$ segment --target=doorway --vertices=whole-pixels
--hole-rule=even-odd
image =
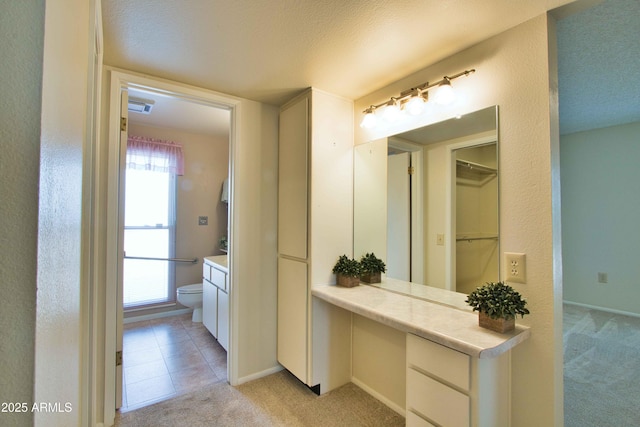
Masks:
[[[454,214],[455,238],[455,291],[467,294],[475,290],[478,284],[497,281],[499,277],[499,263],[498,198],[497,142],[492,142],[456,149],[452,153],[455,163],[455,185],[451,186],[455,196],[451,197],[455,204]]]
[[[121,389],[117,382],[123,367],[118,355],[122,355],[123,325],[122,288],[117,286],[122,276],[124,252],[122,244],[124,232],[124,202],[118,197],[125,180],[123,155],[126,145],[121,142],[129,137],[120,122],[127,120],[127,101],[121,102],[128,91],[150,97],[156,96],[202,109],[224,111],[226,115],[226,153],[224,157],[225,169],[221,182],[228,177],[228,203],[222,209],[213,197],[201,197],[203,203],[216,206],[212,212],[196,216],[198,231],[202,231],[209,220],[217,227],[224,217],[223,235],[207,240],[205,249],[198,249],[197,262],[188,266],[185,270],[193,269],[181,276],[180,267],[174,264],[176,286],[202,282],[202,257],[221,253],[217,251],[220,241],[229,241],[229,247],[233,246],[232,224],[233,198],[233,157],[238,100],[199,90],[137,76],[111,71],[111,93],[109,155],[109,175],[107,241],[107,272],[105,364],[105,420],[115,413],[115,408],[119,406],[116,392]],[[182,179],[178,177],[175,185],[177,189],[177,205],[181,206],[179,190],[190,194],[194,193],[193,189],[206,180],[204,157],[196,155],[193,169],[197,178]],[[233,383],[234,377],[228,373],[233,369],[235,355],[230,345],[225,378]],[[176,220],[178,234],[175,249],[176,258],[182,254],[179,233],[181,216],[178,209]],[[150,125],[143,120],[129,120],[129,124],[139,128]],[[234,299],[232,267],[230,273],[230,300]],[[222,188],[215,189],[219,202]],[[186,246],[194,250],[194,243],[187,241]],[[224,209],[225,215],[218,215],[215,211]],[[230,330],[230,341],[233,341],[233,330]],[[163,138],[157,135],[147,135],[153,138]],[[156,308],[156,313],[168,308]],[[202,206],[196,206],[197,211],[203,210]],[[233,312],[229,321],[233,324]]]
[[[229,144],[230,114],[228,110],[156,94],[153,90],[128,88],[127,151],[120,160],[125,165],[124,180],[120,201],[124,206],[122,289],[123,316],[122,375],[122,395],[116,397],[116,407],[128,410],[153,403],[159,399],[171,398],[197,387],[226,379],[226,353],[201,323],[181,314],[187,310],[176,299],[176,288],[202,284],[203,257],[224,254],[219,242],[226,241],[228,233],[228,203],[221,196],[229,174]],[[198,376],[188,382],[189,374]]]

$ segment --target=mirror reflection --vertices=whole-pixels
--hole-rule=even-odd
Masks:
[[[468,293],[485,282],[499,280],[498,160],[497,105],[462,116],[357,146],[354,150],[354,256],[359,257],[367,252],[373,252],[387,263],[387,278],[400,280],[464,293]]]

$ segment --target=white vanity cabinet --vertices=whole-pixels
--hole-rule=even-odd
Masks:
[[[482,426],[509,426],[509,368],[508,353],[492,358],[482,359],[468,355],[412,334],[407,334],[406,351],[407,362],[406,393],[407,426],[438,425],[457,427]]]
[[[310,387],[318,387],[321,382],[329,383],[322,376],[328,371],[321,366],[328,362],[324,354],[314,358],[313,336],[316,330],[315,325],[328,307],[312,305],[311,286],[317,283],[331,283],[334,279],[331,270],[339,255],[351,252],[352,245],[350,220],[352,216],[351,203],[352,198],[351,177],[353,165],[352,156],[353,134],[353,102],[315,89],[309,89],[281,107],[279,127],[278,222],[278,311],[277,356],[279,363]],[[323,330],[318,336],[326,336],[329,331]],[[320,321],[323,329],[327,323]]]
[[[506,427],[510,425],[510,365],[511,349],[528,339],[531,333],[528,327],[518,325],[510,333],[500,334],[478,327],[478,314],[438,300],[431,301],[371,286],[363,285],[353,288],[325,285],[313,287],[313,296],[352,312],[358,321],[354,323],[353,358],[361,363],[368,358],[374,359],[370,366],[360,366],[353,378],[399,412],[405,412],[407,426],[437,426]],[[399,397],[394,386],[382,378],[380,365],[397,374],[405,373],[404,393]],[[378,330],[371,320],[385,327]],[[447,299],[455,303],[458,297]],[[384,357],[381,364],[378,354]]]
[[[217,328],[218,289],[210,280],[210,272],[211,266],[205,263],[204,262],[203,271],[204,269],[203,280],[203,309],[202,318],[203,324],[216,339],[218,335]]]
[[[229,282],[227,262],[227,255],[219,256],[206,257],[203,264],[203,324],[218,341],[225,350],[228,350],[229,330],[229,299],[228,295],[229,287]]]

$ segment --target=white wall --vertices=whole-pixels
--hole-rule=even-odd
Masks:
[[[385,261],[387,257],[387,175],[388,159],[387,139],[385,138],[363,145],[354,147],[354,208],[354,247],[353,251],[354,257],[358,259],[367,252],[372,252]]]
[[[277,311],[277,158],[279,108],[247,100],[241,102],[242,118],[238,130],[238,140],[233,153],[234,160],[233,171],[234,180],[233,195],[235,199],[232,213],[233,231],[231,273],[234,277],[237,306],[231,307],[232,312],[238,310],[239,323],[232,326],[238,339],[233,350],[238,352],[237,376],[242,381],[279,367],[276,359]]]
[[[80,282],[81,268],[81,225],[83,170],[83,151],[89,142],[86,137],[89,63],[92,59],[92,2],[77,0],[63,3],[46,2],[42,95],[42,108],[38,223],[37,292],[35,350],[35,369],[34,402],[69,402],[71,410],[67,412],[35,412],[34,425],[59,426],[79,425],[83,409],[81,405],[82,332],[81,315],[82,287]]]
[[[640,216],[640,199],[637,188],[640,177],[638,162],[640,155],[640,122],[627,124],[561,136],[562,230],[563,246],[564,300],[632,313],[640,314],[637,302],[640,298],[640,264],[637,259],[637,243],[640,239],[640,228],[637,223]],[[597,272],[607,273],[608,284],[598,283]]]
[[[45,8],[43,2],[18,2],[10,0],[0,0],[0,55],[3,59],[0,64],[0,149],[3,153],[0,157],[0,218],[0,288],[4,294],[10,293],[13,297],[0,299],[0,328],[2,335],[0,346],[0,365],[4,368],[0,380],[0,402],[33,402],[36,281],[38,186],[38,168],[39,162],[42,66]],[[0,425],[32,426],[32,413],[0,413]]]
[[[448,148],[448,141],[425,146],[423,151],[425,170],[423,183],[425,190],[424,207],[424,264],[425,278],[424,283],[430,286],[446,289],[450,289],[448,281],[449,276],[446,262],[447,250],[451,251],[451,245],[456,245],[447,234],[448,229],[446,216],[448,211],[447,204],[450,203],[446,184],[450,179],[450,173],[448,167],[451,162],[451,154]],[[437,234],[443,234],[445,238],[445,245],[437,245]]]
[[[527,284],[513,286],[527,299],[531,314],[518,322],[532,327],[532,337],[512,351],[512,421],[514,426],[563,425],[563,409],[561,317],[561,266],[559,226],[558,141],[555,57],[555,24],[543,15],[507,31],[356,101],[356,145],[438,121],[458,113],[466,113],[493,105],[499,105],[500,118],[499,123],[501,180],[500,199],[500,223],[501,246],[503,252],[522,252],[527,254]],[[476,68],[477,72],[469,77],[455,80],[453,85],[465,97],[458,105],[433,112],[431,116],[420,118],[378,131],[366,131],[357,126],[366,107],[382,102],[408,88],[470,68]],[[388,363],[405,363],[397,360],[390,358]]]

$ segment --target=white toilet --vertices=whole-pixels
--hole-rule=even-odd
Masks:
[[[177,299],[180,304],[193,309],[192,320],[194,322],[202,322],[202,313],[203,291],[203,286],[202,282],[197,284],[185,285],[177,288]]]

